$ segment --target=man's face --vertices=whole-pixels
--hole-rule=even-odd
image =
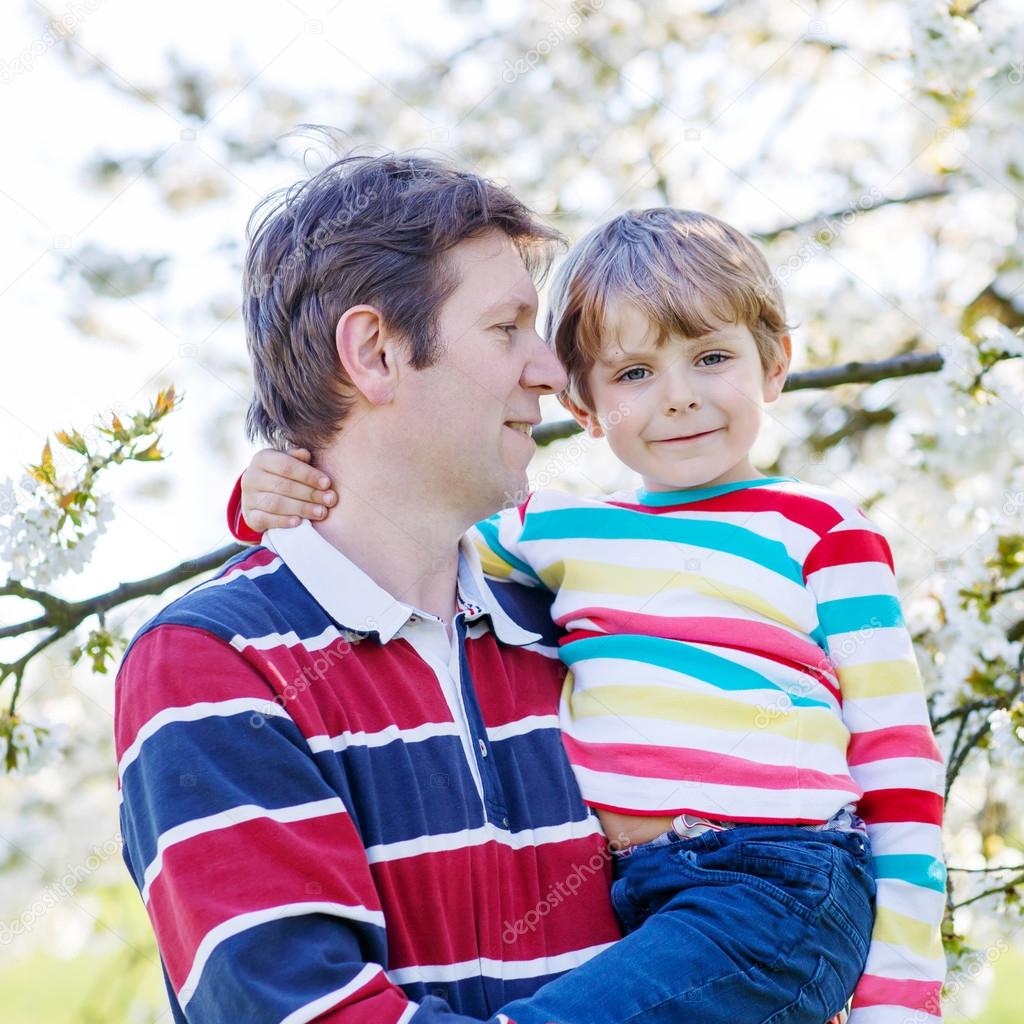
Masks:
[[[461,242],[447,255],[459,285],[438,311],[438,333],[442,354],[434,365],[406,376],[405,419],[421,466],[429,466],[435,476],[440,501],[465,513],[469,524],[523,497],[527,482],[526,469],[536,447],[528,429],[541,421],[539,396],[562,390],[567,382],[563,368],[536,330],[537,292],[528,271],[510,239],[498,230]]]
[[[748,456],[762,425],[765,403],[778,398],[785,374],[765,375],[754,339],[746,325],[719,323],[714,332],[696,340],[672,336],[658,347],[656,329],[638,308],[624,301],[611,308],[601,360],[592,367],[587,379],[598,419],[615,455],[642,476],[645,489],[656,491],[713,486],[759,477]]]

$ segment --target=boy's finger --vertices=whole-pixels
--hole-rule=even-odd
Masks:
[[[319,490],[283,476],[275,476],[271,474],[260,480],[254,491],[259,490],[269,495],[277,495],[283,498],[303,502],[311,502],[315,505],[333,505],[334,490]],[[327,499],[328,495],[332,495],[332,499]],[[282,512],[281,508],[273,511]]]
[[[264,503],[262,511],[280,517],[293,517],[297,516],[307,519],[322,519],[327,514],[327,510],[323,505],[280,495],[269,495]]]
[[[274,474],[303,483],[312,488],[320,488],[324,489],[330,487],[330,479],[326,474],[310,465],[296,465],[296,460],[291,453],[275,452],[267,458],[266,465],[262,467],[264,471],[268,471]],[[306,451],[302,449],[292,451]]]
[[[304,462],[309,462],[311,458],[311,454],[308,449],[302,448],[293,448],[287,450],[287,454]]]
[[[297,516],[283,516],[262,512],[253,516],[254,521],[247,520],[248,525],[256,532],[263,533],[270,529],[277,528],[294,528],[301,524],[301,518]]]

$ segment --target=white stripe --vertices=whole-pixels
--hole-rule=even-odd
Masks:
[[[868,762],[850,767],[850,774],[866,793],[878,790],[892,789],[895,785],[905,789],[912,789],[941,794],[944,790],[945,770],[941,763],[923,757],[904,757]]]
[[[456,981],[479,977],[509,980],[536,978],[569,970],[586,962],[614,944],[605,943],[559,955],[519,961],[501,961],[483,957],[453,964],[413,966],[386,971],[392,983],[401,985],[419,982],[427,983]]]
[[[877,880],[877,893],[876,904],[926,924],[936,924],[942,919],[945,902],[945,893],[895,878],[882,878]]]
[[[942,1018],[929,1014],[922,1010],[916,1009],[912,1010],[905,1007],[893,1005],[876,1005],[872,1006],[860,1007],[849,1017],[851,1024],[942,1024]]]
[[[347,812],[340,798],[333,797],[317,801],[271,809],[252,804],[239,805],[218,813],[184,822],[167,830],[158,837],[156,854],[145,870],[141,893],[144,903],[148,904],[151,886],[162,870],[164,853],[167,849],[190,838],[258,819],[265,819],[281,823],[288,823]]]
[[[410,1001],[406,1008],[401,1015],[396,1023],[397,1024],[405,1024],[412,1020],[419,1007],[420,1004]],[[503,1015],[499,1015],[499,1020],[500,1020]]]
[[[256,637],[246,637],[236,634],[230,641],[231,646],[241,652],[248,648],[259,650],[268,650],[283,646],[287,647],[300,646],[309,651],[317,651],[327,647],[336,640],[343,639],[347,642],[356,639],[356,635],[348,630],[344,634],[334,626],[329,624],[319,635],[301,638],[293,630],[285,633],[271,633]]]
[[[279,1024],[306,1024],[324,1011],[334,1007],[349,995],[361,988],[384,970],[379,965],[368,963],[348,984],[334,991],[326,994],[296,1010],[283,1019]]]
[[[826,821],[840,808],[857,798],[855,789],[791,789],[771,790],[760,787],[716,784],[711,782],[628,776],[596,771],[580,766],[573,766],[584,799],[589,803],[627,809],[639,813],[662,814],[678,808],[688,809],[710,817]]]
[[[232,571],[222,576],[212,579],[193,588],[192,593],[207,589],[225,585],[241,577],[252,579],[277,572],[284,563],[280,558],[275,558],[268,563],[247,569]]]
[[[846,699],[843,708],[843,718],[851,732],[870,732],[885,727],[929,724],[925,702],[920,693],[909,693],[867,698]]]
[[[196,992],[205,965],[212,953],[221,943],[234,936],[266,922],[293,917],[317,914],[326,914],[354,921],[372,924],[384,929],[384,914],[359,905],[347,905],[322,901],[287,904],[238,915],[223,922],[209,931],[200,942],[187,977],[178,993],[179,1002],[184,1010]]]
[[[352,747],[381,747],[400,740],[406,743],[413,743],[440,736],[460,736],[456,722],[440,722],[438,723],[426,723],[413,728],[404,730],[392,725],[375,732],[354,732],[346,731],[333,736],[321,735],[310,737],[308,741],[311,750],[315,753],[331,750],[339,751]]]
[[[271,699],[262,699],[248,697],[216,702],[199,702],[190,705],[165,708],[142,725],[133,741],[123,754],[118,766],[118,777],[123,780],[125,770],[138,756],[144,742],[166,725],[179,722],[192,722],[212,717],[228,717],[249,711],[267,717],[289,717],[286,711]]]
[[[942,834],[941,827],[927,823],[909,822],[868,823],[868,831],[873,855],[914,854],[922,854],[941,859],[943,855]]]
[[[929,958],[918,955],[906,947],[887,943],[873,938],[870,945],[864,973],[889,978],[896,977],[901,980],[934,981],[943,979],[947,966],[944,958]]]
[[[886,661],[907,661],[916,664],[912,641],[905,627],[869,627],[865,629],[831,634],[828,638],[830,651],[837,664],[843,668]]]
[[[525,734],[540,729],[559,729],[559,719],[557,715],[536,715],[530,716],[498,726],[488,728],[487,733],[490,740],[494,742]]]
[[[845,598],[871,597],[879,595],[898,596],[893,575],[887,564],[871,561],[866,561],[825,567],[807,576],[807,586],[819,596],[826,595]]]
[[[589,816],[584,820],[512,833],[496,827],[489,822],[478,828],[437,835],[430,835],[388,844],[380,844],[367,848],[366,852],[369,863],[381,863],[424,854],[457,850],[493,842],[515,850],[555,843],[601,834],[600,825],[595,817]]]

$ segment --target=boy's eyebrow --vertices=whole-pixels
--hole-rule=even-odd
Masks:
[[[606,366],[614,366],[641,357],[655,345],[644,345],[641,349],[631,352],[624,351],[621,355],[611,361],[600,356],[597,361]],[[715,330],[699,337],[685,337],[677,339],[688,347],[696,348],[713,341],[720,334],[720,330]]]

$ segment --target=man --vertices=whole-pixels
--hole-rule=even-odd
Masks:
[[[247,552],[150,621],[134,639],[118,675],[115,724],[126,862],[150,912],[176,1021],[452,1022],[503,1018],[498,1009],[596,955],[620,936],[608,899],[610,875],[603,835],[581,800],[561,747],[556,710],[563,677],[542,593],[485,581],[464,530],[523,491],[541,394],[561,391],[565,374],[534,328],[538,300],[531,272],[541,270],[556,236],[506,191],[474,175],[420,157],[342,159],[272,203],[254,228],[245,269],[244,314],[256,385],[249,430],[270,443],[310,448],[315,466],[339,481],[343,498],[327,523],[268,533],[263,547]]]

